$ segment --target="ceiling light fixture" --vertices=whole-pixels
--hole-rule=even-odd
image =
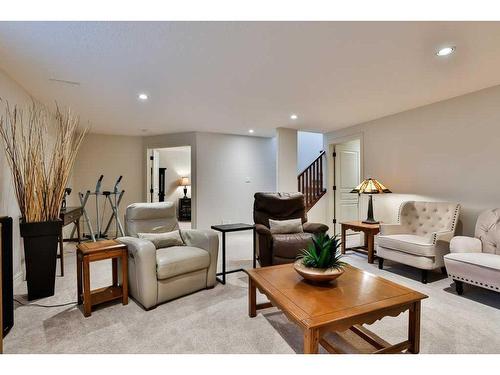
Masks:
[[[138,99],[142,101],[144,101],[148,100],[148,95],[144,93],[140,93],[138,96]]]
[[[252,134],[254,133],[254,130],[253,129],[249,129],[248,132]]]
[[[441,57],[450,55],[451,54],[455,52],[456,47],[452,46],[450,46],[442,48],[437,51],[436,55]]]
[[[292,114],[290,117],[290,119],[294,120],[298,119],[298,116],[296,114]]]

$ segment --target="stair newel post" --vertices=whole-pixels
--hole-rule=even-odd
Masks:
[[[320,195],[323,188],[323,158],[321,155],[319,161],[320,176],[319,180],[320,182],[319,191]]]

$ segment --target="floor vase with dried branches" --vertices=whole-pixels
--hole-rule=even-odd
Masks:
[[[57,108],[54,113],[34,101],[26,107],[10,107],[8,103],[0,100],[4,110],[0,118],[0,137],[3,141],[8,162],[11,169],[15,193],[21,213],[20,232],[24,240],[24,247],[28,293],[28,299],[32,300],[53,295],[54,291],[58,238],[61,233],[60,209],[68,179],[78,150],[86,131],[79,129],[79,120],[69,110],[64,112]]]

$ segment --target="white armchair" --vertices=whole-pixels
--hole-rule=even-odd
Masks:
[[[500,208],[484,211],[477,219],[475,230],[475,237],[458,236],[451,239],[450,248],[451,253],[446,255],[444,258],[448,275],[454,280],[457,293],[460,295],[463,293],[463,283],[474,285],[500,292]]]
[[[379,261],[379,269],[383,268],[384,259],[387,259],[412,266],[422,270],[422,282],[427,284],[427,276],[428,270],[440,269],[445,273],[443,256],[449,252],[449,243],[453,237],[458,219],[460,207],[457,203],[437,202],[424,202],[408,201],[401,204],[399,211],[398,224],[380,224],[380,232],[377,238],[377,245],[376,250]]]
[[[132,297],[146,309],[150,309],[163,302],[203,289],[213,287],[216,282],[216,272],[218,252],[218,236],[213,230],[181,230],[180,234],[186,246],[173,246],[163,249],[157,249],[151,241],[137,238],[137,233],[158,233],[167,232],[179,229],[174,203],[169,202],[158,203],[136,203],[128,206],[125,215],[126,236],[117,239],[127,245],[129,253],[129,262],[128,266],[129,278],[129,291]]]

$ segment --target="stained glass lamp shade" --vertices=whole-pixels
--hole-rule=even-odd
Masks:
[[[367,219],[363,221],[363,223],[370,224],[378,224],[379,222],[374,219],[373,214],[373,206],[372,195],[375,194],[390,193],[392,192],[376,179],[368,178],[363,181],[355,188],[350,192],[352,193],[365,194],[369,194],[369,201],[368,208]]]

